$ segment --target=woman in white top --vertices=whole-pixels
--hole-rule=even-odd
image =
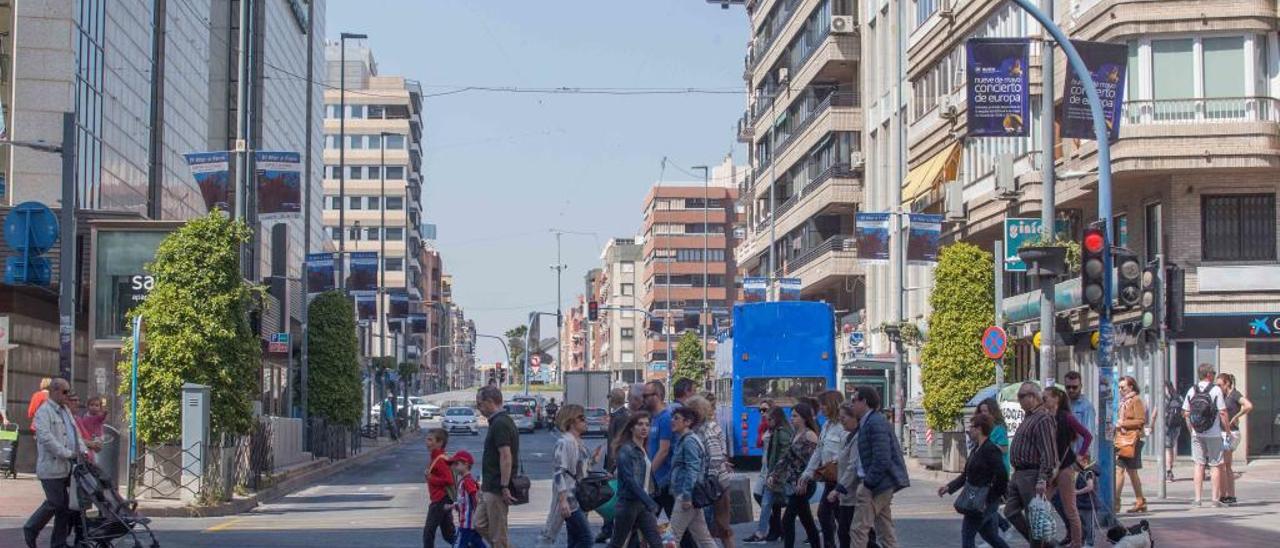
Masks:
[[[707,449],[708,473],[714,473],[722,486],[727,488],[723,495],[711,506],[704,509],[708,527],[712,537],[720,540],[724,548],[735,548],[730,521],[730,505],[727,490],[731,476],[731,472],[727,456],[725,436],[722,429],[716,420],[714,406],[709,400],[702,396],[695,396],[685,400],[684,405],[698,413],[701,422],[695,427],[695,431]]]
[[[847,435],[840,422],[839,408],[843,402],[843,395],[837,390],[826,390],[817,397],[821,413],[825,421],[820,431],[818,448],[814,452],[800,478],[800,489],[805,490],[809,482],[822,482],[823,488],[817,516],[825,547],[836,547],[836,542],[838,504],[829,500],[829,495],[835,488],[838,461]]]
[[[589,523],[585,513],[581,509],[574,495],[578,479],[585,475],[591,459],[585,446],[582,442],[582,436],[586,430],[585,411],[581,405],[567,404],[558,411],[556,421],[558,428],[564,433],[558,441],[554,451],[556,467],[552,477],[555,506],[564,520],[568,535],[568,548],[592,548],[593,539]]]

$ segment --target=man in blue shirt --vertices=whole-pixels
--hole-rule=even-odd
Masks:
[[[643,395],[646,407],[653,418],[647,449],[650,456],[654,487],[658,494],[654,499],[670,519],[675,502],[670,486],[673,453],[678,436],[672,429],[672,412],[676,409],[683,407],[683,401],[693,395],[695,384],[689,379],[680,379],[674,385],[674,400],[670,406],[665,405],[665,385],[659,381],[651,381],[645,385]],[[694,548],[696,545],[691,535],[684,534],[680,543],[682,548]]]
[[[1071,410],[1076,419],[1088,429],[1096,437],[1097,417],[1095,407],[1083,394],[1082,378],[1078,371],[1070,371],[1065,374],[1064,381],[1064,386],[1069,398]],[[1078,453],[1083,443],[1083,439],[1077,437],[1072,449]],[[1090,448],[1091,457],[1096,455],[1096,444]]]

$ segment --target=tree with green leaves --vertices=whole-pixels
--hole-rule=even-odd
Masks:
[[[352,301],[339,291],[329,291],[316,296],[310,304],[308,334],[309,366],[309,392],[308,405],[310,415],[323,418],[333,423],[348,425],[357,425],[361,419],[363,398],[360,366],[357,354],[358,342]]]
[[[706,380],[710,368],[704,359],[701,341],[697,333],[688,330],[681,336],[676,348],[676,363],[671,378],[672,383],[682,378],[688,378],[692,380],[699,386]]]
[[[147,269],[156,281],[146,300],[135,308],[129,316],[142,315],[144,344],[138,364],[138,439],[147,444],[168,443],[181,438],[181,393],[184,382],[210,386],[211,426],[214,434],[242,434],[249,431],[253,422],[253,403],[260,387],[260,338],[250,328],[249,312],[261,295],[261,288],[249,284],[241,277],[239,247],[249,241],[250,231],[243,223],[230,221],[219,212],[191,220],[163,240]],[[117,364],[121,378],[130,378],[132,366],[130,359]],[[122,356],[132,355],[132,335],[125,338]],[[121,383],[120,394],[129,395],[130,383]]]
[[[524,371],[523,362],[528,329],[527,325],[522,325],[508,330],[504,334],[506,337],[512,363],[508,365],[510,376],[508,380],[508,384],[523,384],[523,379]]]
[[[990,360],[983,355],[980,338],[985,329],[992,324],[994,313],[993,287],[994,276],[992,254],[971,244],[960,242],[942,248],[934,275],[935,282],[930,299],[929,336],[923,347],[921,380],[924,392],[923,402],[928,426],[938,432],[956,430],[964,404],[981,389],[994,382],[994,369]]]

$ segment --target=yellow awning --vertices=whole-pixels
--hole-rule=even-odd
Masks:
[[[961,150],[960,142],[950,144],[942,151],[909,171],[903,183],[902,190],[902,199],[904,204],[908,204],[944,181],[955,180]]]

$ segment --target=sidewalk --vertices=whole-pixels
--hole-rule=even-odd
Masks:
[[[407,432],[397,443],[383,437],[376,440],[364,439],[361,453],[346,459],[335,461],[318,459],[293,466],[276,475],[274,486],[243,496],[233,496],[231,500],[213,506],[197,507],[188,506],[177,500],[169,499],[138,499],[138,511],[147,517],[210,517],[230,515],[244,512],[258,505],[283,496],[345,469],[367,461],[385,453],[404,443],[419,443],[425,434],[421,432]],[[0,480],[0,518],[24,518],[31,514],[45,499],[39,482],[33,474],[19,474],[19,479]],[[125,492],[122,486],[121,495]]]

